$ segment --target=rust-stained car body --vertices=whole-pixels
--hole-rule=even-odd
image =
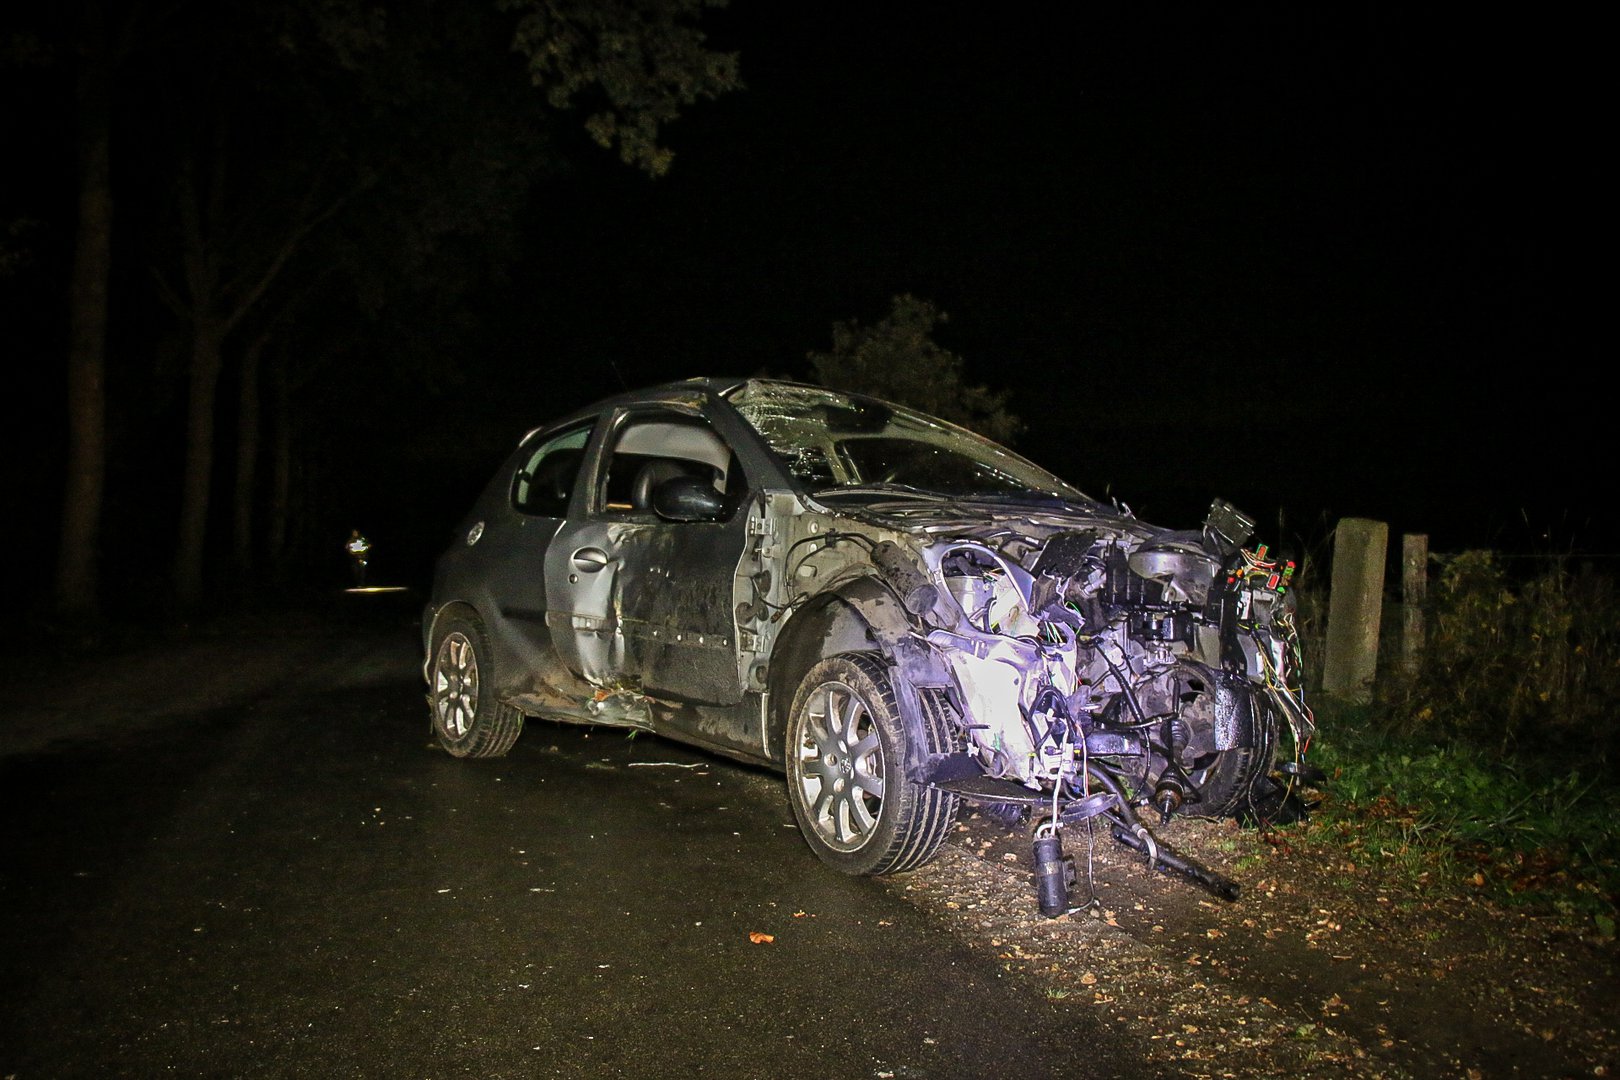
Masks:
[[[915,868],[936,855],[963,798],[1035,808],[1042,888],[1067,888],[1053,838],[1064,825],[1101,818],[1121,840],[1226,896],[1236,889],[1162,847],[1139,816],[1272,814],[1302,765],[1313,728],[1302,698],[1289,583],[1293,566],[1249,545],[1252,523],[1218,500],[1201,531],[1167,532],[1099,502],[1008,450],[954,426],[878,400],[786,382],[694,380],[612,398],[529,434],[493,478],[439,563],[424,622],[425,669],[435,733],[459,757],[504,754],[529,716],[643,729],[786,772],[790,801],[810,847],[826,862],[854,874]]]

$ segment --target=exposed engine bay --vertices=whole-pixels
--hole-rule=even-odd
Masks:
[[[1145,852],[1157,867],[1180,874],[1231,900],[1238,887],[1172,853],[1141,820],[1140,810],[1166,826],[1175,815],[1244,817],[1261,823],[1297,814],[1292,781],[1310,772],[1303,762],[1315,728],[1303,698],[1299,647],[1290,589],[1297,565],[1252,542],[1253,523],[1218,499],[1201,532],[1140,535],[1105,526],[1033,536],[1015,531],[939,539],[919,551],[929,580],[909,570],[912,560],[880,543],[871,557],[928,627],[925,638],[952,676],[945,695],[958,735],[959,754],[939,764],[931,781],[972,800],[1030,805],[1037,820],[1037,867],[1054,876],[1073,872],[1050,857],[1062,826],[1101,817],[1120,841]]]

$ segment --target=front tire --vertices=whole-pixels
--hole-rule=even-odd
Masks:
[[[1233,747],[1220,752],[1213,763],[1191,775],[1205,801],[1192,810],[1193,816],[1219,818],[1224,817],[1242,817],[1256,812],[1256,796],[1270,790],[1269,775],[1275,764],[1275,750],[1278,739],[1278,721],[1275,713],[1256,695],[1251,704],[1252,716],[1248,745]]]
[[[435,626],[429,675],[429,699],[433,729],[440,745],[454,757],[500,757],[509,751],[522,730],[524,715],[516,709],[497,700],[494,691],[494,666],[487,633],[481,621],[469,614],[451,613],[440,618]]]
[[[957,796],[908,780],[904,767],[909,748],[917,746],[926,753],[944,753],[949,739],[945,721],[925,700],[921,714],[909,725],[898,708],[889,668],[880,659],[864,654],[844,654],[822,660],[805,674],[794,697],[787,730],[786,761],[790,802],[807,843],[824,862],[848,874],[877,875],[916,869],[936,856],[954,821],[958,804]]]

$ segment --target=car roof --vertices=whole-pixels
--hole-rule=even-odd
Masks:
[[[530,430],[520,441],[526,444],[538,434],[555,430],[598,415],[610,409],[658,401],[680,392],[699,392],[712,399],[717,399],[747,383],[783,386],[813,386],[792,380],[757,377],[750,378],[736,377],[699,376],[626,391],[592,402]]]

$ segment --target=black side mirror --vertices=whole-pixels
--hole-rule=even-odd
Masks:
[[[715,490],[712,482],[698,477],[680,476],[663,481],[654,488],[652,500],[653,508],[660,517],[677,522],[693,522],[716,521],[724,516],[724,496]]]

